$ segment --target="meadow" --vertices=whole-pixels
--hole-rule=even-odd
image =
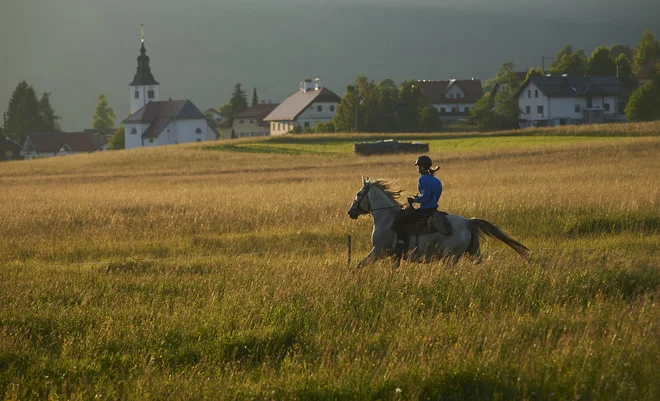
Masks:
[[[660,123],[576,127],[502,133],[301,136],[142,149],[0,164],[0,397],[5,400],[190,399],[253,400],[660,400]],[[452,213],[487,219],[509,232],[533,250],[528,264],[505,246],[491,240],[484,245],[484,264],[461,261],[455,266],[405,263],[393,272],[387,260],[359,270],[347,265],[346,238],[353,237],[353,264],[369,251],[370,217],[350,220],[346,213],[365,176],[394,180],[409,194],[416,192],[415,155],[360,157],[350,154],[354,140],[394,138],[428,140],[445,188],[440,208]]]

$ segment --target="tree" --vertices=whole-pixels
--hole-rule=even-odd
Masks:
[[[109,141],[109,149],[116,150],[125,149],[125,130],[124,126],[120,126],[113,134]]]
[[[252,107],[254,107],[259,104],[259,101],[256,88],[257,87],[253,88],[252,103]]]
[[[609,48],[604,46],[600,46],[595,49],[588,61],[586,72],[586,75],[593,76],[616,76],[616,67],[615,62],[611,55]]]
[[[632,93],[636,89],[638,85],[638,81],[633,71],[631,61],[627,58],[625,54],[620,54],[615,61],[615,65],[617,70],[617,74],[623,86],[623,91],[622,95],[623,99],[623,103],[625,104]]]
[[[60,127],[58,121],[61,118],[55,114],[55,112],[50,103],[50,98],[51,92],[43,93],[43,94],[38,104],[38,109],[40,117],[40,123],[43,125],[40,127],[40,131],[50,132],[55,131],[59,131]]]
[[[423,131],[428,132],[436,132],[440,129],[441,125],[440,119],[440,115],[438,111],[434,106],[430,105],[426,105],[422,110],[420,114],[420,125]]]
[[[521,83],[518,79],[517,75],[515,71],[515,64],[512,62],[505,62],[501,67],[498,72],[495,78],[497,83],[501,85],[505,85],[513,91],[516,91]]]
[[[658,57],[660,57],[660,43],[655,38],[654,34],[647,29],[645,29],[641,37],[635,50],[633,61],[633,71],[638,72],[648,61]]]
[[[231,103],[226,103],[221,106],[218,109],[224,120],[231,120],[233,117],[232,107]]]
[[[550,69],[550,73],[558,75],[566,74],[572,76],[580,76],[585,74],[587,68],[588,60],[584,51],[581,48],[580,50],[574,51],[569,54],[564,54],[556,65]]]
[[[630,60],[632,60],[634,56],[634,51],[632,47],[628,45],[617,44],[610,46],[610,52],[613,59],[614,59],[618,58],[621,54],[623,54]]]
[[[573,53],[573,49],[572,45],[567,45],[563,47],[559,50],[559,51],[555,56],[552,63],[551,64],[548,69],[548,71],[552,71],[558,68],[561,63],[564,56],[569,56]]]
[[[420,121],[421,110],[428,104],[416,81],[407,80],[401,83],[399,90],[397,117],[397,130],[403,132],[418,132],[421,130]]]
[[[395,83],[392,79],[388,78],[386,78],[378,83],[378,87],[381,88],[397,89],[397,87]]]
[[[335,132],[334,130],[334,126],[333,121],[329,121],[327,122],[321,122],[317,123],[313,130],[313,132],[318,133],[331,133]]]
[[[93,128],[98,131],[102,131],[112,129],[114,126],[115,119],[116,117],[113,109],[108,106],[106,95],[102,94],[99,95],[95,112],[93,119]]]
[[[21,81],[15,89],[10,100],[7,112],[7,129],[9,136],[16,140],[21,144],[24,143],[27,133],[39,131],[42,126],[41,117],[39,111],[39,103],[34,89],[24,81]]]
[[[660,119],[660,66],[655,66],[651,73],[652,81],[643,85],[632,93],[625,110],[626,118],[630,121],[650,121]]]
[[[384,86],[378,86],[377,91],[379,110],[378,117],[380,121],[380,126],[377,132],[392,132],[397,131],[396,110],[397,110],[398,94],[396,87]]]
[[[491,93],[487,92],[476,102],[470,110],[470,118],[474,124],[476,124],[480,128],[489,128],[494,117],[493,104],[491,97]]]
[[[533,76],[545,76],[545,72],[540,68],[535,67],[531,67],[526,75],[525,79],[521,85],[526,82]]]
[[[232,107],[232,116],[236,116],[248,108],[247,97],[245,91],[241,88],[241,84],[237,82],[231,97],[230,103]]]
[[[335,132],[355,132],[356,114],[356,89],[354,85],[347,85],[346,94],[337,108],[337,111],[333,120]]]

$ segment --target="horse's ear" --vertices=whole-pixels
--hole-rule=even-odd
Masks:
[[[369,181],[369,177],[367,175],[365,182],[365,183]]]
[[[364,184],[365,182],[364,176],[361,176],[362,183]]]

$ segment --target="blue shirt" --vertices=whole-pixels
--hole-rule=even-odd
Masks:
[[[420,177],[418,183],[418,190],[421,195],[415,198],[415,202],[420,203],[420,209],[429,209],[438,207],[438,201],[442,192],[442,184],[439,179],[430,174],[425,174]]]

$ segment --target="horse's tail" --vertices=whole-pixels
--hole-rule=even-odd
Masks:
[[[531,252],[526,246],[516,240],[510,235],[488,221],[482,219],[472,218],[467,221],[468,226],[473,233],[476,232],[480,235],[485,235],[499,240],[510,247],[524,259],[528,262]]]

